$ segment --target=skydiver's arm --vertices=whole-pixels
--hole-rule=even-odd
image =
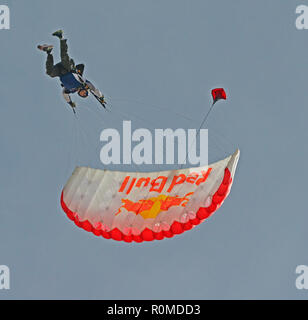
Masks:
[[[90,81],[87,80],[85,81],[86,83],[89,87],[92,92],[99,98],[104,97],[100,90],[95,87]]]
[[[62,92],[63,96],[67,103],[69,103],[73,101],[71,100],[69,92],[64,88]]]
[[[71,99],[69,92],[64,88],[62,92],[63,96],[66,101],[71,107],[75,107],[76,106],[75,104]]]

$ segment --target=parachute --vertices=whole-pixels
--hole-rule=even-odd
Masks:
[[[217,101],[222,99],[226,100],[227,97],[226,94],[225,90],[222,88],[216,88],[212,90],[213,104],[214,105]]]
[[[224,159],[207,166],[166,171],[154,172],[126,172],[95,169],[87,167],[76,167],[61,193],[61,205],[68,218],[74,222],[77,226],[98,236],[119,241],[132,242],[138,242],[160,240],[188,231],[207,219],[219,208],[230,192],[230,191],[240,153],[238,149],[234,154]]]

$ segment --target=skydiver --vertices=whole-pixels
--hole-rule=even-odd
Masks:
[[[58,30],[51,35],[60,38],[60,50],[61,62],[54,65],[54,61],[52,53],[53,45],[38,45],[38,49],[39,49],[47,53],[46,70],[47,75],[53,78],[59,76],[63,89],[62,93],[66,101],[72,108],[75,114],[76,103],[71,100],[70,94],[77,92],[80,97],[84,98],[88,97],[88,91],[90,91],[102,105],[104,108],[106,103],[104,99],[104,95],[89,81],[83,78],[84,64],[79,64],[75,66],[74,60],[69,57],[68,52],[67,39],[63,38],[63,30]]]

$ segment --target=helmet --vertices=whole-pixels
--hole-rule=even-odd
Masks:
[[[89,97],[88,96],[88,90],[84,88],[82,88],[78,90],[78,95],[83,98]]]

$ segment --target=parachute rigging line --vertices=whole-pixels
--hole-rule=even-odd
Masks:
[[[190,146],[187,152],[186,156],[185,161],[181,164],[180,169],[182,169],[184,164],[187,162],[187,159],[192,146],[192,145],[198,137],[200,133],[200,131],[210,114],[213,108],[215,103],[212,103],[212,104],[209,110],[205,116],[198,130],[197,131],[196,137]]]

